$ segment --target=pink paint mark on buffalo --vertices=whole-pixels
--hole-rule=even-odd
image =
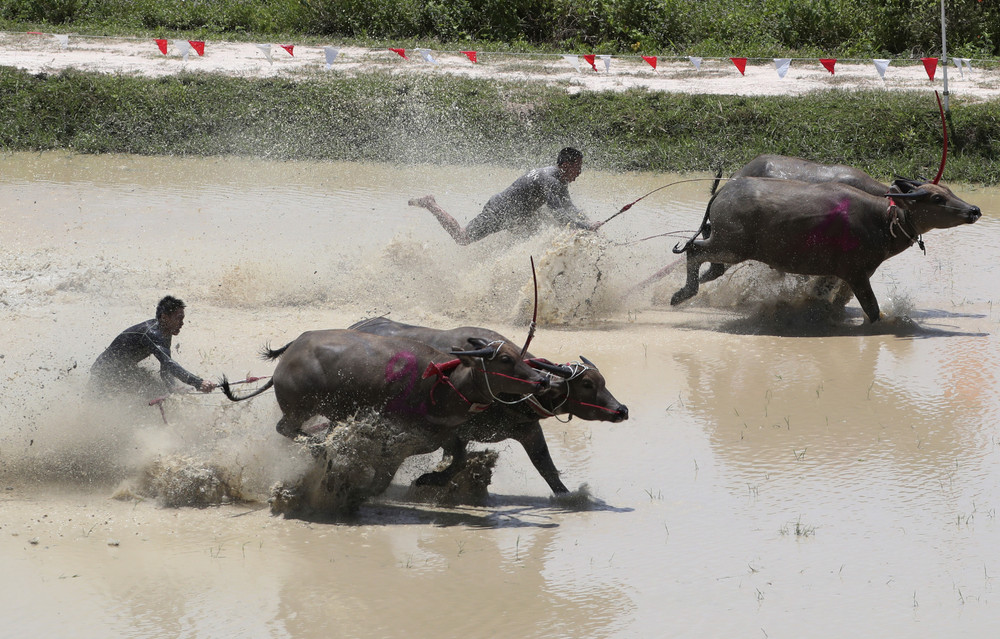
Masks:
[[[806,237],[806,245],[810,247],[819,246],[832,246],[844,252],[852,251],[858,248],[860,243],[851,230],[849,215],[849,201],[844,197]]]
[[[425,401],[415,405],[409,401],[417,384],[420,373],[417,361],[416,355],[408,351],[399,351],[387,362],[385,370],[385,381],[391,383],[403,380],[404,385],[399,394],[386,404],[386,411],[391,412],[422,415],[426,414],[428,409]]]

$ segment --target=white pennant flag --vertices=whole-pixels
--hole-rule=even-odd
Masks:
[[[577,55],[563,55],[562,58],[567,62],[571,64],[577,72],[581,71]]]
[[[964,70],[961,58],[954,58],[953,56],[952,60],[955,67],[959,70],[962,77],[964,78]]]
[[[334,62],[339,54],[339,50],[340,49],[328,46],[324,48],[326,64],[326,70],[330,70]]]
[[[886,59],[873,59],[873,62],[881,78],[884,80],[885,72],[891,61],[892,60]]]
[[[700,66],[702,62],[702,58],[698,57],[688,56],[688,58],[697,70],[700,70]]]
[[[186,40],[174,40],[173,43],[176,49],[178,49],[180,52],[184,61],[186,62],[192,49],[190,43]]]
[[[610,68],[610,61],[612,56],[610,55],[603,54],[596,57],[603,61],[605,67],[605,71],[608,72]]]
[[[59,43],[62,49],[68,49],[68,40],[69,36],[66,34],[54,34],[54,36]]]
[[[960,72],[961,75],[964,79],[964,73],[965,69],[972,70],[970,58],[951,58],[954,64]]]
[[[417,48],[416,50],[425,62],[435,64],[439,64],[437,60],[433,58],[431,54],[431,50],[427,49]]]
[[[775,67],[779,78],[783,79],[785,76],[790,66],[790,58],[775,58],[774,61]]]
[[[258,44],[254,46],[256,46],[266,58],[271,65],[273,65],[273,60],[271,52],[272,46],[271,44]]]

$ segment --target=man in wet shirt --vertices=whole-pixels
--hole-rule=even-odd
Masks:
[[[568,185],[578,177],[582,169],[582,152],[568,146],[559,152],[556,165],[532,170],[520,177],[506,189],[490,198],[481,212],[463,229],[457,221],[437,204],[433,194],[410,200],[408,204],[429,210],[459,245],[467,245],[499,231],[507,230],[523,236],[538,230],[541,221],[536,213],[543,205],[547,205],[556,223],[578,229],[596,231],[603,222],[590,222],[573,203],[569,196]]]
[[[172,391],[175,379],[202,392],[211,392],[217,385],[185,370],[171,356],[171,338],[180,332],[184,322],[185,306],[181,300],[171,296],[166,296],[158,302],[155,318],[128,328],[116,337],[111,344],[97,359],[91,369],[92,381],[99,390],[135,393]],[[137,364],[151,355],[160,362],[160,377],[163,383],[158,383],[149,370],[142,368]]]

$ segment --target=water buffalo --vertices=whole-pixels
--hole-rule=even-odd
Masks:
[[[671,304],[676,305],[694,296],[698,291],[700,265],[707,261],[713,264],[699,280],[704,282],[719,278],[729,266],[746,260],[756,260],[787,273],[838,277],[849,285],[871,323],[880,319],[879,305],[868,280],[882,262],[920,241],[921,235],[929,230],[976,222],[981,215],[980,209],[961,200],[946,187],[937,183],[898,179],[894,181],[886,197],[878,197],[844,184],[836,183],[813,184],[801,181],[746,177],[731,181],[710,200],[703,225],[710,222],[712,230],[700,240],[697,235],[682,246],[675,247],[674,253],[687,253],[687,280],[685,286],[673,295]]]
[[[497,402],[487,410],[469,419],[458,428],[455,436],[445,447],[445,454],[451,457],[451,464],[443,470],[423,475],[416,482],[421,485],[444,485],[464,467],[469,441],[495,443],[507,439],[515,439],[523,446],[535,468],[556,495],[568,492],[551,457],[539,419],[566,413],[587,420],[618,422],[628,419],[628,409],[606,389],[604,377],[592,363],[581,357],[582,363],[568,364],[571,374],[565,379],[554,378],[549,387],[536,393],[526,402],[509,403]],[[502,335],[485,328],[469,327],[441,330],[404,324],[381,317],[359,322],[349,328],[363,332],[414,339],[440,349],[466,345],[477,339],[492,341],[505,339]],[[529,362],[539,362],[527,354]]]
[[[344,419],[365,408],[376,409],[384,419],[395,421],[405,428],[421,428],[435,446],[424,452],[431,452],[452,439],[456,427],[491,404],[498,394],[528,394],[548,385],[548,377],[521,360],[519,349],[506,342],[475,341],[475,350],[444,352],[411,340],[366,334],[348,330],[321,330],[304,333],[279,350],[264,349],[264,358],[279,361],[270,380],[258,390],[241,397],[234,396],[226,380],[221,384],[224,392],[232,402],[248,399],[274,387],[276,400],[283,414],[277,425],[278,432],[292,439],[301,432],[301,426],[310,418],[320,415],[332,421]]]
[[[875,196],[885,196],[889,190],[889,185],[879,182],[863,171],[849,166],[836,164],[822,164],[796,157],[765,154],[756,157],[734,174],[730,179],[737,179],[741,177],[753,177],[796,180],[813,183],[836,182],[849,185]]]

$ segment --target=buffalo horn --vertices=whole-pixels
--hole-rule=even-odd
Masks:
[[[536,367],[554,374],[560,377],[569,378],[573,375],[573,370],[565,366],[557,365],[542,359],[532,359],[530,361],[532,366]]]
[[[451,355],[461,356],[478,357],[495,356],[497,349],[490,347],[482,348],[470,351],[453,350],[449,351]]]
[[[898,199],[909,199],[916,198],[927,195],[929,192],[923,189],[917,189],[919,190],[903,193],[890,193],[891,197]]]

